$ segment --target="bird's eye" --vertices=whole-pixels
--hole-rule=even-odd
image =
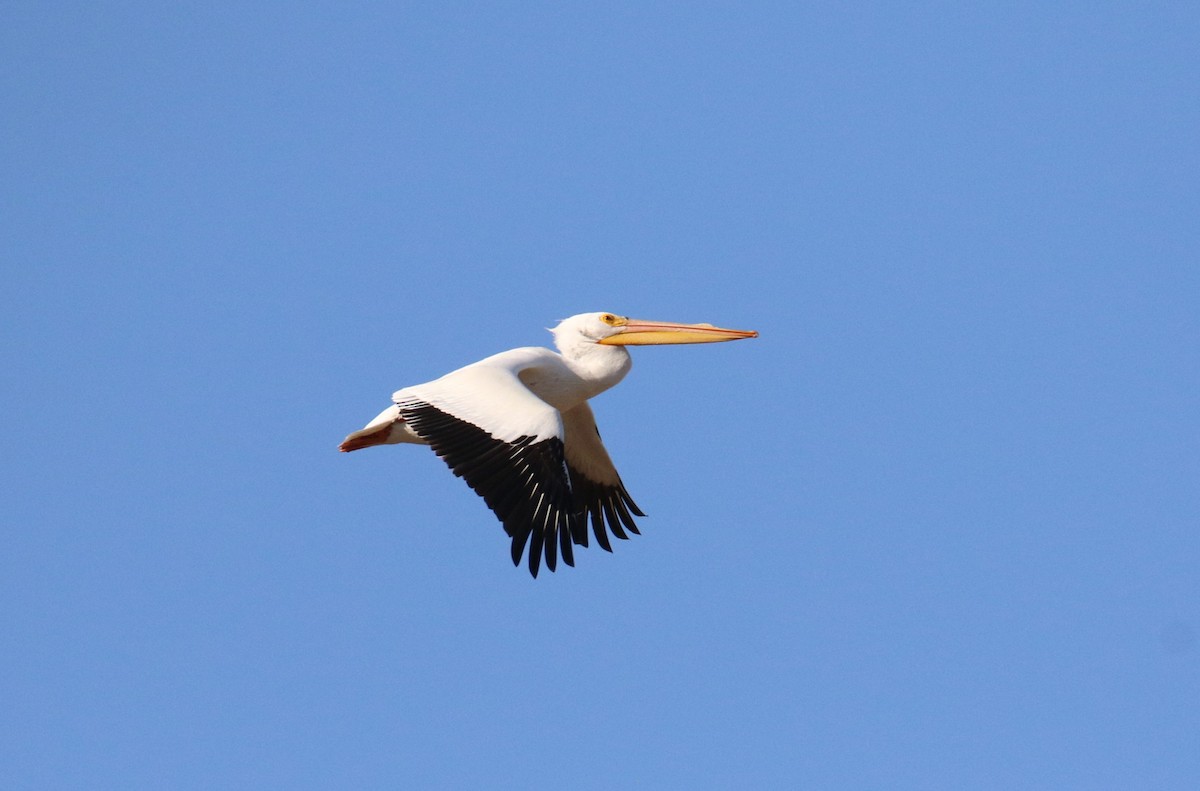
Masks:
[[[612,314],[606,313],[601,316],[601,320],[605,323],[613,326],[616,322],[616,317]]]

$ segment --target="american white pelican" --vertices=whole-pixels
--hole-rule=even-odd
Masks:
[[[639,533],[631,515],[644,516],[627,492],[599,436],[588,400],[618,383],[631,368],[629,345],[707,343],[757,337],[757,332],[718,328],[708,324],[681,324],[636,320],[609,313],[586,313],[566,319],[551,331],[561,355],[541,347],[527,347],[499,353],[430,382],[401,389],[393,394],[393,404],[339,445],[343,453],[381,444],[414,443],[427,445],[489,505],[512,540],[511,557],[517,566],[528,542],[528,570],[536,578],[543,552],[547,568],[554,572],[559,551],[567,565],[574,565],[572,544],[588,546],[588,516],[598,544],[611,553],[606,527],[619,539],[628,539],[625,529]]]

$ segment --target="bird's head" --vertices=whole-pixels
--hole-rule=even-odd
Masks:
[[[758,332],[720,328],[709,324],[688,324],[650,321],[630,318],[607,312],[598,312],[577,315],[562,321],[552,331],[559,348],[565,350],[581,343],[615,346],[709,343],[757,337]]]

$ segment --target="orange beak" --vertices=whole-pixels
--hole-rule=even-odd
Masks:
[[[759,336],[757,331],[727,329],[716,327],[710,324],[686,324],[629,319],[613,334],[597,342],[606,345],[655,345],[709,343],[751,338]]]

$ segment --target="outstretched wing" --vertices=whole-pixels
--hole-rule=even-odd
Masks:
[[[493,511],[512,540],[511,554],[517,566],[528,544],[528,569],[535,578],[543,556],[547,568],[554,572],[559,552],[567,565],[574,565],[572,539],[585,532],[565,460],[563,420],[558,411],[531,392],[510,369],[501,366],[475,365],[455,372],[433,382],[399,391],[393,397],[403,421],[443,459],[456,476],[462,477]]]
[[[588,543],[587,523],[589,515],[593,532],[600,546],[607,551],[612,552],[605,526],[619,539],[628,539],[625,529],[640,534],[631,515],[645,516],[628,494],[601,440],[590,406],[585,402],[561,414],[565,432],[565,459],[570,475],[575,510],[583,514],[574,537],[575,543],[586,547]]]

